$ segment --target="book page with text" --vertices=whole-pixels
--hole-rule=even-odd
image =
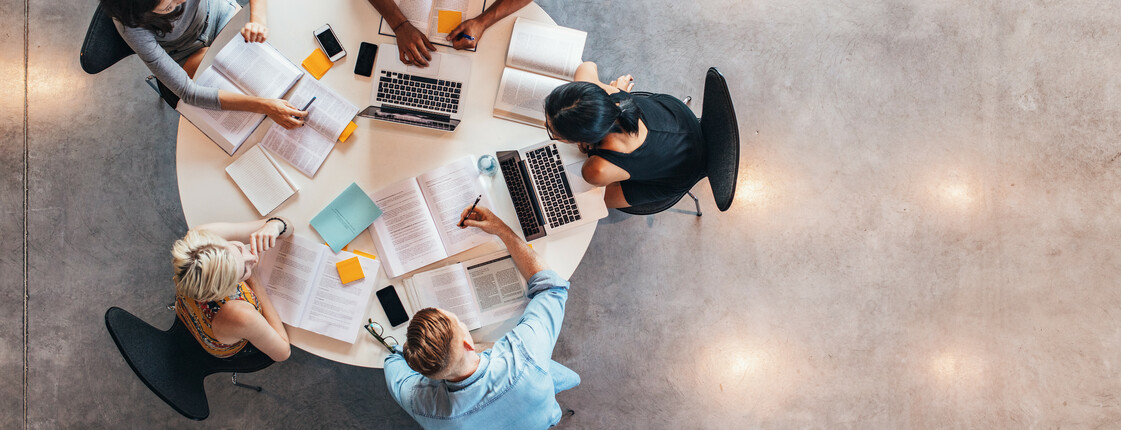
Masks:
[[[522,313],[529,300],[526,296],[527,283],[521,276],[511,256],[504,252],[499,255],[491,255],[481,259],[477,259],[463,263],[470,278],[480,312],[480,325],[487,325],[502,321]]]
[[[391,279],[447,257],[440,235],[426,205],[419,185],[413,177],[379,190],[371,195],[371,199],[383,210],[383,215],[373,222],[369,230],[383,265]]]
[[[513,119],[541,127],[545,125],[544,100],[555,88],[566,83],[566,81],[543,75],[532,73],[517,69],[505,68],[500,83],[495,103],[495,116],[503,117],[503,113],[508,113],[518,116]]]
[[[211,110],[180,102],[176,109],[185,117],[206,134],[228,153],[232,155],[265,118],[265,114],[243,111]],[[213,87],[233,93],[244,94],[233,82],[212,67],[200,72],[195,81],[202,86]],[[215,132],[219,136],[211,136]],[[219,143],[218,138],[225,141]]]
[[[348,101],[336,92],[313,79],[304,79],[295,89],[289,99],[290,103],[298,109],[303,107],[315,96],[315,100],[309,107],[304,126],[315,130],[333,142],[337,140],[347,126],[358,113],[359,108]]]
[[[335,141],[324,136],[315,130],[306,126],[288,130],[279,125],[274,123],[269,129],[259,145],[264,147],[277,156],[287,161],[308,177],[314,176],[334,147]]]
[[[284,57],[268,42],[258,43],[245,42],[244,38],[235,36],[214,58],[214,67],[219,69],[247,94],[265,98],[278,98],[284,95],[303,74],[291,61]]]
[[[261,146],[257,145],[226,167],[226,171],[261,216],[264,216],[276,209],[279,205],[296,193],[297,188],[293,182],[283,174],[276,162],[265,151]]]
[[[305,304],[308,299],[316,271],[324,254],[322,250],[328,248],[314,241],[296,236],[290,236],[277,242],[276,247],[265,253],[257,267],[263,273],[262,281],[276,310],[283,322],[293,326],[300,326]]]
[[[429,209],[448,256],[454,255],[492,240],[493,236],[477,228],[462,228],[458,226],[463,210],[469,208],[478,196],[483,196],[478,204],[485,207],[491,207],[489,196],[479,179],[479,174],[472,157],[468,156],[442,167],[425,173],[417,177]]]
[[[512,33],[506,59],[507,66],[517,68],[566,80],[572,80],[576,69],[581,63],[587,33],[582,31],[539,22],[519,17],[516,21]]]
[[[306,304],[301,327],[307,330],[349,343],[354,343],[360,333],[362,321],[377,275],[377,262],[358,256],[366,278],[343,285],[335,265],[340,261],[355,257],[352,253],[343,251],[336,255],[328,251],[321,260],[317,271],[318,275],[314,281],[312,291]]]
[[[465,270],[463,264],[454,264],[414,275],[412,279],[415,294],[419,301],[418,308],[435,307],[454,313],[471,331],[481,326],[476,301]]]

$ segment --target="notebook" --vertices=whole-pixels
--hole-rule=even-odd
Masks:
[[[261,216],[269,214],[298,191],[298,187],[283,171],[274,159],[258,145],[250,149],[225,168],[227,173],[241,190]]]
[[[511,197],[525,240],[530,241],[592,222],[607,216],[603,188],[593,186],[583,180],[580,170],[586,156],[572,157],[569,151],[562,151],[554,141],[547,141],[515,151],[500,151],[496,153],[501,171]]]
[[[434,44],[446,46],[453,46],[445,37],[463,21],[474,18],[482,14],[485,9],[487,1],[482,0],[394,0],[407,20]],[[380,20],[379,35],[394,36],[392,28],[384,18]],[[395,47],[393,52],[397,52]]]
[[[380,55],[373,77],[376,81],[371,97],[370,105],[358,115],[379,120],[453,132],[462,119],[461,100],[465,97],[466,85],[470,78],[472,63],[467,56],[434,52],[427,68],[404,65],[396,54],[397,46],[390,44],[379,44],[379,53],[391,53]]]

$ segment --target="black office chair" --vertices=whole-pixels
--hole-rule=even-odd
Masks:
[[[105,13],[99,3],[94,13],[80,52],[80,63],[83,70],[89,74],[97,74],[125,58],[135,53],[123,39],[118,32],[111,17]],[[159,81],[153,77],[149,77],[149,82],[154,81],[161,98],[174,109],[180,99]]]
[[[106,327],[128,365],[146,386],[176,411],[193,420],[205,420],[210,413],[203,382],[207,375],[222,372],[233,372],[232,381],[236,386],[262,391],[261,387],[238,383],[236,373],[249,373],[261,370],[273,364],[273,360],[263,353],[249,345],[232,357],[224,359],[215,357],[206,352],[177,317],[169,330],[161,331],[119,307],[111,307],[105,314]]]
[[[707,72],[704,89],[704,105],[699,119],[706,153],[706,173],[718,208],[722,211],[727,211],[730,207],[735,194],[739,163],[739,140],[738,125],[733,104],[725,77],[714,67],[710,67]],[[618,209],[623,212],[634,215],[649,215],[658,213],[673,207],[686,195],[690,196],[695,204],[697,216],[701,216],[698,199],[690,190],[675,197],[663,201]]]

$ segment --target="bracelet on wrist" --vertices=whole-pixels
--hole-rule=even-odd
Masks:
[[[402,22],[391,28],[394,33],[396,33],[398,29],[410,21],[406,20],[408,19],[402,21]]]
[[[278,236],[283,235],[287,230],[287,226],[286,222],[282,219],[277,217],[273,217],[266,220],[266,224],[269,222],[273,221],[277,221],[281,222],[282,226],[282,230],[278,233]]]

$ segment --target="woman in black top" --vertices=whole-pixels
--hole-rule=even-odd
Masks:
[[[705,159],[699,122],[691,110],[675,97],[663,94],[629,94],[634,85],[631,75],[625,75],[607,85],[599,81],[596,63],[585,62],[576,70],[574,82],[557,87],[545,100],[546,128],[553,140],[577,144],[589,157],[582,169],[583,178],[593,185],[606,187],[605,201],[608,207],[619,208],[658,202],[675,197],[687,191],[704,175]]]

